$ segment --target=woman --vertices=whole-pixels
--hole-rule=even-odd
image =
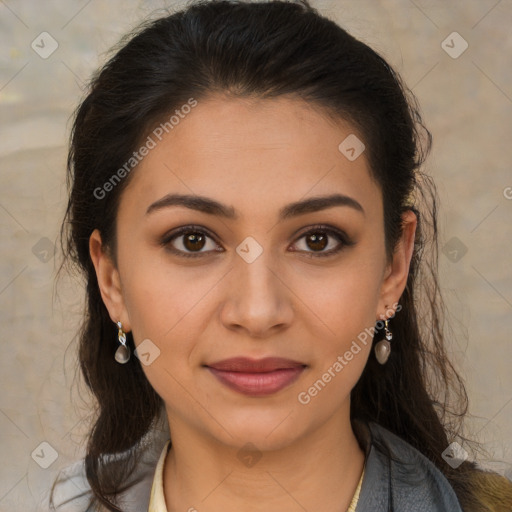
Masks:
[[[147,24],[120,49],[92,81],[91,90],[76,113],[68,162],[71,191],[63,232],[68,257],[79,266],[87,281],[87,313],[81,330],[80,367],[98,402],[99,413],[89,438],[85,460],[72,467],[57,483],[53,502],[57,510],[190,511],[274,510],[371,511],[503,511],[512,509],[512,484],[502,476],[481,471],[464,456],[456,420],[466,412],[466,396],[462,383],[446,357],[441,326],[442,300],[436,283],[436,190],[420,168],[432,142],[413,98],[398,76],[379,55],[303,2],[248,3],[218,1],[197,3],[180,12]],[[451,409],[454,396],[461,410]]]

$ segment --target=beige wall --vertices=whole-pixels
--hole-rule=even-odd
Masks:
[[[87,426],[78,419],[89,410],[86,392],[82,400],[72,388],[75,361],[75,327],[80,315],[82,289],[78,280],[65,279],[54,297],[56,259],[52,255],[66,199],[65,166],[68,120],[81,95],[83,82],[104,58],[101,54],[138,20],[163,3],[130,1],[86,2],[12,0],[0,3],[0,48],[2,63],[0,79],[0,234],[0,328],[2,355],[0,359],[2,393],[0,401],[0,511],[33,510],[59,469],[83,454],[83,434]],[[420,100],[427,123],[434,136],[434,148],[427,167],[437,180],[442,202],[441,219],[442,245],[449,243],[440,259],[442,280],[450,304],[456,337],[450,348],[466,375],[473,417],[469,426],[490,452],[486,465],[512,475],[512,383],[510,334],[512,330],[512,140],[512,3],[493,0],[440,1],[402,0],[371,1],[319,0],[311,3],[382,53],[401,72]],[[47,470],[40,467],[30,455],[43,441],[49,443],[59,456]],[[454,59],[440,45],[455,30],[469,43],[466,51]],[[39,52],[51,50],[51,40],[45,39],[44,49],[37,36],[45,30],[59,43],[56,51],[44,60],[30,47],[33,40],[39,41]],[[40,462],[50,462],[51,448],[35,450]],[[460,51],[462,40],[447,39],[451,53]],[[459,247],[468,248],[463,257]]]

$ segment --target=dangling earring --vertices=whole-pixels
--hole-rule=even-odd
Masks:
[[[387,361],[390,355],[391,350],[391,346],[389,342],[393,337],[391,333],[388,328],[388,321],[386,318],[385,323],[385,339],[378,342],[375,346],[374,350],[377,361],[381,364],[384,365]]]
[[[115,353],[115,360],[121,364],[125,364],[129,361],[130,357],[130,348],[126,344],[126,335],[122,329],[122,325],[120,321],[117,322],[118,330],[118,340],[120,344],[118,348]]]

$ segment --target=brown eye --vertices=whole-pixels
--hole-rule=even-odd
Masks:
[[[204,255],[213,251],[218,252],[219,248],[212,237],[202,229],[195,228],[194,226],[186,226],[165,236],[161,241],[161,245],[174,254],[185,257],[199,257]]]
[[[345,233],[332,228],[328,228],[323,226],[317,226],[302,235],[298,240],[304,240],[303,245],[304,249],[294,249],[294,251],[303,253],[309,257],[325,257],[334,255],[341,251],[344,248],[355,244],[353,243]],[[325,250],[327,246],[331,248],[329,250]],[[339,242],[336,245],[335,241]]]
[[[205,243],[205,236],[201,234],[195,233],[183,237],[183,244],[187,250],[192,251],[200,250],[204,247]]]
[[[307,235],[306,240],[307,246],[316,251],[322,251],[327,246],[328,238],[325,234],[318,234],[314,233],[316,234],[311,234]]]

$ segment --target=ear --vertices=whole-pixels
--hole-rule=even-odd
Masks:
[[[383,278],[377,313],[377,318],[384,319],[389,317],[390,310],[396,310],[396,306],[406,286],[409,272],[410,264],[414,248],[415,236],[417,224],[417,218],[412,210],[408,210],[402,214],[403,232],[397,244],[390,263],[386,267]],[[386,311],[389,312],[384,316]]]
[[[123,297],[121,283],[118,270],[102,243],[101,235],[98,229],[95,229],[91,235],[89,241],[89,250],[92,261],[95,268],[98,284],[103,301],[109,313],[110,317],[116,325],[119,320],[122,323],[123,331],[127,332],[131,330],[128,316]]]

